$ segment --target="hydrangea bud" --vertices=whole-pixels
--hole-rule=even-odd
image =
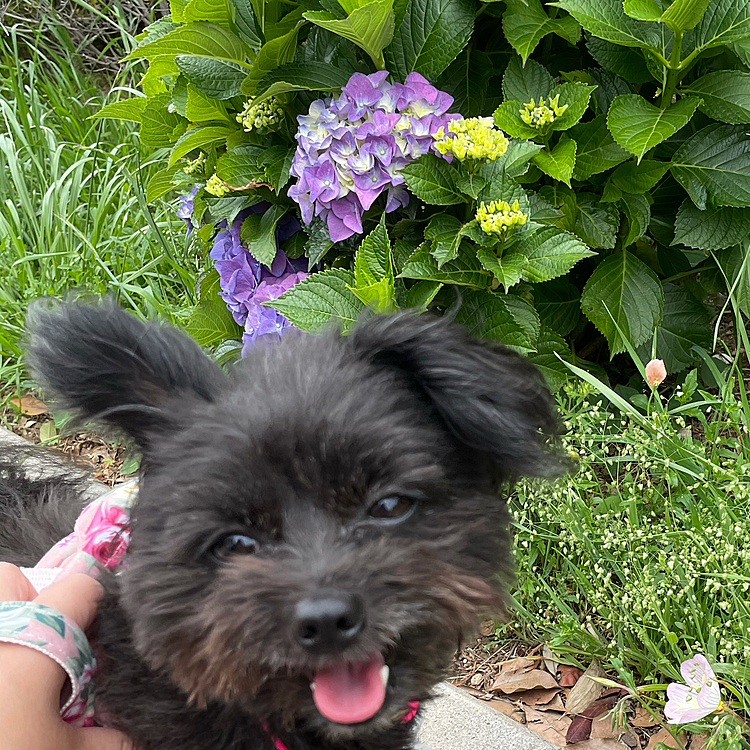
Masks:
[[[511,227],[525,224],[527,220],[527,215],[520,211],[519,203],[516,199],[512,205],[505,201],[493,201],[488,205],[481,201],[475,216],[482,230],[488,234],[501,234]]]
[[[231,191],[228,185],[214,173],[207,182],[205,187],[205,191],[216,197],[220,198],[226,195]]]
[[[446,133],[443,126],[433,136],[436,140],[435,149],[444,155],[450,153],[462,161],[468,158],[493,161],[505,153],[509,142],[503,132],[496,128],[492,117],[462,119],[450,120]]]
[[[543,130],[568,109],[568,105],[559,106],[559,94],[549,100],[549,106],[547,106],[544,98],[541,98],[537,106],[534,99],[524,105],[519,111],[522,119],[526,124],[539,130]]]

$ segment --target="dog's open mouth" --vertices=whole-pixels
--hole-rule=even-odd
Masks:
[[[314,702],[319,712],[328,720],[341,724],[354,724],[369,720],[379,712],[385,701],[389,670],[382,657],[379,655],[363,662],[351,662],[319,670],[315,675],[311,684]]]

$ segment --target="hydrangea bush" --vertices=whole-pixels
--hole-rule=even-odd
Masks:
[[[746,262],[750,225],[750,2],[737,0],[527,0],[481,3],[469,0],[171,0],[171,14],[148,26],[130,57],[148,61],[139,96],[109,104],[98,115],[140,122],[141,143],[164,159],[164,168],[148,183],[148,201],[181,195],[175,207],[206,261],[206,277],[188,327],[200,342],[224,354],[247,349],[258,336],[279,336],[290,325],[314,331],[335,318],[346,329],[364,307],[448,309],[461,299],[458,317],[476,335],[495,339],[531,356],[556,389],[568,375],[564,359],[594,371],[631,345],[643,359],[660,358],[670,373],[682,372],[695,360],[695,346],[710,346],[711,300],[730,286],[740,307],[750,313],[750,277]]]

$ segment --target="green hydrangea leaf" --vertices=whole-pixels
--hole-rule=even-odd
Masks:
[[[712,124],[693,135],[674,153],[672,161],[672,174],[685,188],[696,206],[703,211],[708,204],[743,207],[750,206],[750,141],[743,126]]]
[[[216,99],[225,100],[241,95],[241,85],[248,73],[247,68],[230,61],[214,59],[195,55],[177,55],[174,60],[178,68],[193,85],[206,96]]]
[[[204,149],[210,146],[220,143],[225,142],[229,135],[235,132],[236,128],[229,127],[225,125],[211,125],[192,129],[185,133],[177,142],[170,155],[169,166],[172,166],[176,161],[185,156],[193,150],[200,148]],[[245,184],[243,183],[232,183],[235,184]]]
[[[484,269],[477,259],[476,254],[468,243],[464,242],[460,247],[456,258],[446,263],[439,268],[426,243],[419,247],[408,260],[399,276],[403,278],[420,279],[454,284],[479,288],[488,288],[492,275]]]
[[[121,120],[126,120],[141,123],[142,114],[147,104],[147,97],[139,96],[113,102],[105,105],[88,119],[107,118]]]
[[[547,70],[539,63],[533,60],[528,60],[524,65],[519,58],[513,57],[507,67],[503,77],[503,91],[504,99],[509,101],[516,100],[520,102],[530,102],[533,98],[536,102],[541,98],[547,98],[554,85],[552,77]]]
[[[402,22],[394,35],[392,42],[385,52],[386,66],[394,75],[402,80],[412,71],[417,71],[430,80],[435,80],[453,61],[467,44],[473,30],[475,7],[472,0],[410,0]]]
[[[421,311],[426,310],[429,305],[443,286],[441,282],[425,281],[420,281],[415,284],[407,291],[406,298],[406,307],[410,309],[415,309]]]
[[[485,53],[467,46],[441,76],[437,84],[438,88],[446,91],[454,97],[453,111],[459,112],[465,117],[482,116],[485,112],[485,107],[490,81],[494,74],[494,68],[490,57]]]
[[[535,285],[533,289],[534,303],[543,324],[553,329],[561,336],[566,336],[573,331],[581,315],[580,304],[580,290],[565,278],[559,278],[549,282]]]
[[[425,230],[425,238],[431,240],[430,251],[437,262],[439,268],[457,256],[460,243],[460,232],[462,228],[462,222],[455,217],[445,214],[438,214],[431,218]]]
[[[615,244],[617,231],[619,227],[620,215],[616,207],[607,203],[602,203],[596,195],[589,193],[573,193],[565,196],[563,205],[564,217],[558,222],[558,226],[576,235],[592,248],[613,248]]]
[[[498,257],[497,252],[494,248],[480,246],[477,250],[477,257],[484,268],[492,273],[506,292],[520,281],[527,261],[526,257],[520,253],[512,251],[504,252],[502,257]]]
[[[154,40],[137,46],[125,59],[135,59],[144,58],[150,61],[158,57],[165,57],[172,60],[178,55],[192,55],[231,61],[245,65],[247,51],[242,41],[232,32],[220,25],[213,23],[197,22],[183,25]]]
[[[690,350],[694,346],[699,346],[710,351],[712,345],[711,326],[712,312],[685,287],[669,283],[663,284],[664,304],[663,320],[656,330],[656,354],[658,358],[663,359],[668,373],[678,373],[693,364],[698,357]],[[647,341],[637,350],[644,362],[651,358],[651,335]]]
[[[572,44],[577,44],[581,34],[581,27],[570,15],[552,19],[548,16],[539,0],[506,0],[506,10],[503,16],[503,30],[508,41],[518,53],[525,64],[529,57],[543,37],[551,33],[557,34]]]
[[[623,7],[625,14],[634,19],[644,21],[658,21],[662,14],[662,7],[654,0],[624,0]]]
[[[587,35],[586,45],[592,57],[606,70],[632,84],[650,83],[654,78],[648,67],[640,49],[626,47],[606,41],[595,36]],[[620,91],[617,93],[631,93],[633,89],[629,91]]]
[[[242,224],[240,236],[244,247],[260,262],[270,268],[276,256],[278,250],[275,235],[276,227],[279,221],[287,212],[288,206],[274,204],[261,214],[250,214]]]
[[[234,320],[224,301],[216,295],[204,298],[193,310],[186,324],[186,331],[202,346],[209,347],[227,339],[238,338],[242,336],[242,329]]]
[[[679,244],[702,250],[716,250],[747,243],[750,238],[750,208],[716,207],[700,210],[687,198],[679,208],[675,221],[675,235],[672,244]]]
[[[257,87],[255,103],[259,103],[270,96],[274,96],[291,91],[330,91],[344,87],[354,72],[354,68],[341,66],[334,67],[325,63],[311,62],[303,63],[290,63],[282,65],[265,75]]]
[[[528,334],[515,318],[506,300],[510,296],[485,291],[468,293],[464,295],[463,302],[456,316],[456,322],[466,327],[469,333],[477,337],[492,340],[523,351],[528,351],[532,350],[536,342],[531,340]]]
[[[614,138],[621,146],[637,156],[639,162],[646,152],[671,136],[687,124],[692,117],[700,101],[698,97],[686,96],[663,110],[651,104],[639,94],[625,94],[617,97],[612,103],[607,118],[607,124]]]
[[[290,170],[295,151],[294,147],[287,148],[284,146],[278,145],[265,149],[258,162],[263,168],[266,176],[266,180],[272,185],[277,194],[284,188],[291,176]]]
[[[670,162],[660,162],[653,160],[645,160],[639,163],[631,160],[619,165],[610,176],[606,184],[602,198],[603,202],[613,202],[622,198],[622,193],[642,194],[654,188],[670,168]]]
[[[650,203],[648,197],[644,194],[639,194],[623,193],[620,203],[620,205],[628,221],[628,232],[623,242],[623,247],[627,247],[643,237],[649,225],[651,217]]]
[[[546,227],[523,237],[516,244],[513,249],[528,259],[523,271],[523,279],[530,282],[542,282],[551,280],[568,272],[579,260],[596,254],[576,236],[555,227]]]
[[[588,107],[592,92],[597,87],[579,82],[571,82],[556,86],[550,93],[550,99],[559,96],[558,106],[567,105],[567,109],[551,123],[551,130],[556,131],[566,130],[578,123]]]
[[[670,6],[665,10],[661,16],[660,20],[674,30],[683,31],[694,28],[702,19],[711,0],[674,0]]]
[[[251,0],[228,0],[228,6],[236,29],[239,35],[250,48],[256,50],[262,46],[262,32],[259,27],[257,17]]]
[[[683,93],[693,95],[701,98],[702,102],[699,106],[702,111],[714,119],[731,124],[743,124],[750,123],[750,73],[726,70],[712,72],[698,79],[692,83],[682,87]]]
[[[216,172],[219,178],[231,185],[239,187],[255,182],[265,182],[266,174],[261,159],[264,150],[259,146],[244,145],[233,148],[220,157],[216,166]]]
[[[588,180],[592,175],[600,173],[620,164],[630,158],[630,153],[617,144],[614,140],[606,125],[606,115],[600,115],[589,122],[576,124],[568,133],[577,143],[576,157],[573,176],[576,180],[583,181]]]
[[[570,371],[566,366],[564,362],[560,361],[560,357],[567,362],[572,360],[570,349],[565,341],[559,334],[543,325],[536,343],[536,351],[529,353],[528,357],[542,373],[551,392],[555,392],[561,388],[570,377]]]
[[[585,285],[581,299],[581,308],[584,314],[607,338],[611,356],[626,350],[626,346],[616,326],[633,346],[638,346],[647,340],[662,320],[664,297],[662,286],[654,272],[633,253],[621,250],[614,253],[599,264]]]
[[[201,123],[213,121],[227,121],[230,119],[227,113],[226,107],[218,100],[206,96],[194,86],[191,84],[187,84],[187,96],[185,110],[185,115],[187,119],[194,123]]]
[[[254,96],[261,82],[267,74],[284,64],[292,62],[297,46],[297,38],[300,26],[296,26],[285,34],[272,39],[262,46],[255,59],[252,70],[242,82],[241,91],[245,96]]]
[[[362,242],[355,257],[355,282],[357,287],[362,287],[374,284],[384,279],[393,279],[393,272],[390,242],[385,224],[385,214],[383,214],[377,226]]]
[[[278,298],[271,301],[270,305],[301,330],[311,332],[317,331],[333,321],[337,322],[347,332],[356,322],[364,306],[351,289],[354,284],[354,275],[349,271],[337,268],[313,274],[299,282]]]
[[[426,154],[406,165],[401,172],[410,190],[419,198],[427,203],[435,205],[447,205],[463,203],[465,199],[455,183],[459,173],[443,159],[431,154]]]
[[[177,113],[168,111],[170,98],[168,94],[162,94],[148,98],[147,103],[141,113],[141,125],[139,136],[142,143],[147,146],[160,147],[170,146],[176,143],[188,125],[188,121]]]
[[[379,67],[383,64],[383,50],[393,39],[395,24],[393,9],[393,0],[372,0],[353,9],[346,18],[340,19],[324,11],[310,11],[303,14],[304,18],[321,27],[346,38],[364,50]]]
[[[573,140],[564,136],[552,149],[544,149],[536,154],[532,159],[533,163],[546,174],[570,186],[570,181],[576,161],[576,149],[578,144]]]
[[[523,104],[518,100],[512,100],[501,103],[493,114],[495,125],[509,135],[515,138],[528,139],[533,139],[539,135],[539,131],[526,123],[521,119],[520,112],[523,108]]]
[[[750,36],[750,4],[745,0],[716,0],[709,7],[694,31],[694,45],[697,50],[702,50],[739,41]]]
[[[594,35],[603,39],[623,46],[640,47],[647,45],[659,47],[661,43],[661,37],[656,25],[633,19],[624,12],[622,0],[560,0],[549,4],[566,10],[586,29]]]

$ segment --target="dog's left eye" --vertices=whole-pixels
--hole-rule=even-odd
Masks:
[[[398,496],[394,496],[381,499],[372,504],[368,510],[368,515],[372,518],[379,520],[401,520],[410,515],[415,506],[416,501],[410,498]]]
[[[256,553],[259,544],[255,540],[248,536],[239,534],[232,534],[223,538],[212,547],[212,552],[218,559],[224,559],[233,555],[244,555]]]

